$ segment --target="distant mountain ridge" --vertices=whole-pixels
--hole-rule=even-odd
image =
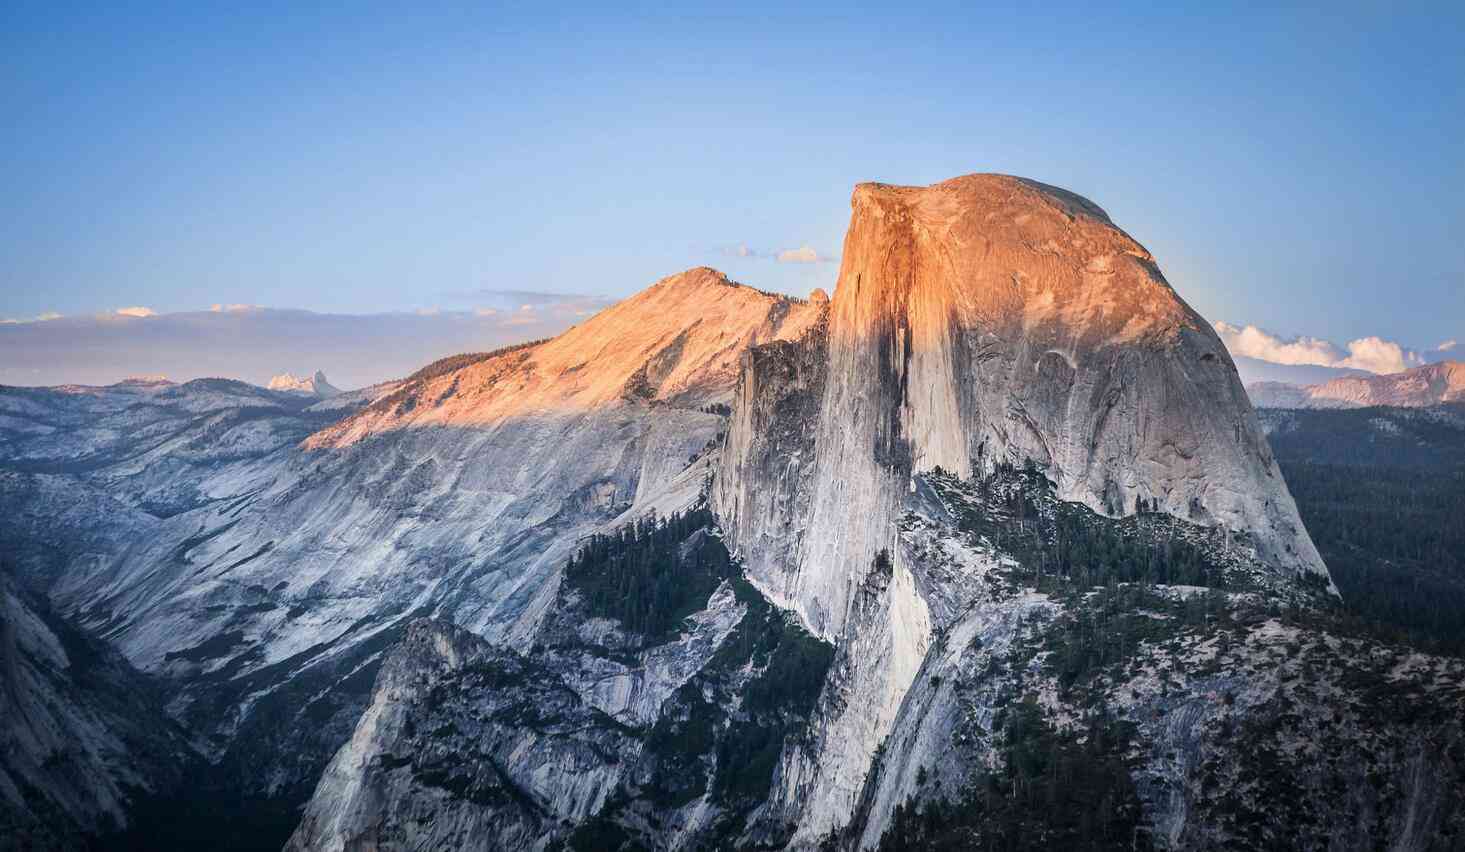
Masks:
[[[1278,382],[1256,382],[1247,385],[1247,392],[1256,407],[1273,408],[1346,408],[1380,406],[1421,407],[1465,400],[1465,361],[1442,361],[1394,374],[1340,377],[1319,384],[1301,385]]]
[[[1333,379],[1348,376],[1367,376],[1374,375],[1364,370],[1329,366],[1282,364],[1237,354],[1233,352],[1232,356],[1239,375],[1245,385],[1264,382],[1274,382],[1297,385],[1308,385],[1324,383]]]

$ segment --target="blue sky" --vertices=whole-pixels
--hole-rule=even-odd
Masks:
[[[308,13],[289,3],[207,14],[199,5],[70,7],[11,2],[0,9],[0,104],[8,129],[0,164],[0,317],[73,316],[135,305],[166,313],[237,302],[336,313],[474,309],[493,290],[622,296],[689,265],[711,264],[752,285],[798,293],[835,282],[837,262],[779,263],[778,252],[806,247],[822,257],[839,255],[852,184],[867,179],[924,184],[973,171],[1015,172],[1088,195],[1156,255],[1172,284],[1208,318],[1344,342],[1371,334],[1425,348],[1465,334],[1465,6],[1362,3],[1244,13],[1119,4],[988,9],[913,4],[727,5],[700,12],[685,4],[326,5]]]

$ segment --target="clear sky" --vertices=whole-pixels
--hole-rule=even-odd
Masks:
[[[1191,4],[1020,4],[1018,10],[900,3],[808,5],[721,4],[706,12],[684,4],[320,4],[241,4],[236,12],[200,11],[211,4],[36,4],[13,0],[0,7],[0,106],[6,121],[0,168],[0,317],[70,316],[136,305],[167,313],[237,302],[338,313],[471,309],[496,290],[622,296],[689,265],[711,264],[754,286],[799,293],[835,282],[837,262],[779,262],[779,251],[837,257],[856,181],[927,183],[976,170],[1015,173],[1066,187],[1092,198],[1156,255],[1172,284],[1208,318],[1343,341],[1372,334],[1426,348],[1465,333],[1465,4],[1349,3],[1251,13],[1182,10]]]

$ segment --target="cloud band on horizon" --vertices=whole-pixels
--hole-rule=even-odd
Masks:
[[[1354,339],[1341,347],[1325,339],[1304,335],[1288,339],[1251,324],[1241,326],[1217,320],[1212,325],[1233,356],[1245,357],[1280,365],[1311,366],[1360,370],[1377,374],[1398,373],[1439,359],[1439,353],[1451,352],[1456,341],[1448,341],[1430,353],[1426,354],[1378,336],[1371,336]]]

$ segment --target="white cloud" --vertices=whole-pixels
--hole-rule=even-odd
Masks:
[[[1306,336],[1286,339],[1253,325],[1239,326],[1219,321],[1213,325],[1231,354],[1277,364],[1295,366],[1304,365],[1359,369],[1375,373],[1396,373],[1425,363],[1425,359],[1416,351],[1407,349],[1395,342],[1372,336],[1352,340],[1343,348],[1321,338]]]
[[[805,245],[795,249],[787,249],[779,251],[776,256],[776,260],[781,263],[815,263],[827,259],[822,257],[811,247]]]
[[[139,318],[151,317],[157,315],[153,309],[142,306],[132,306],[115,309],[114,313],[118,315]]]
[[[1216,331],[1232,354],[1285,365],[1306,365],[1333,366],[1345,356],[1336,346],[1325,340],[1303,336],[1288,341],[1253,325],[1241,327],[1219,321],[1214,324]]]
[[[248,311],[258,309],[259,306],[245,303],[231,303],[227,304],[215,303],[210,307],[210,311],[216,313],[228,312],[231,313]]]
[[[1418,353],[1405,349],[1395,342],[1383,340],[1375,335],[1349,342],[1348,347],[1350,353],[1349,357],[1340,362],[1338,366],[1361,369],[1376,373],[1396,373],[1424,364],[1424,360]]]
[[[1459,341],[1452,339],[1442,343],[1437,347],[1437,351],[1446,352],[1456,349],[1459,345]]]
[[[8,325],[29,323],[36,322],[45,322],[63,318],[62,314],[55,312],[45,312],[37,316],[27,319],[5,318],[0,320],[0,324]]]

